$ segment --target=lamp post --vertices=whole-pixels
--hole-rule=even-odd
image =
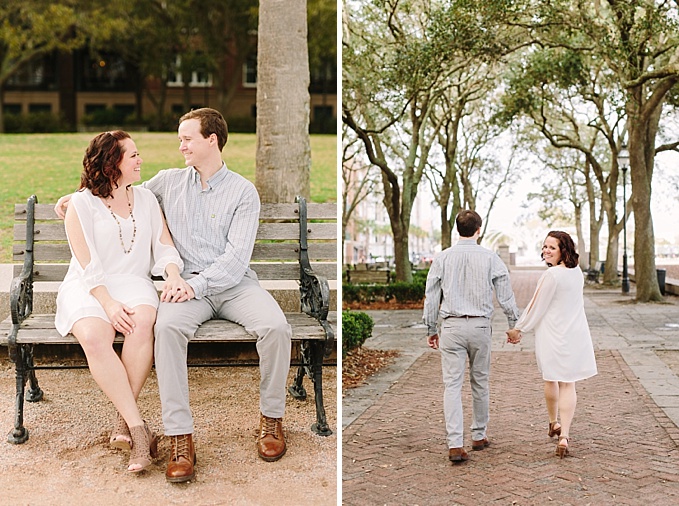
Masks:
[[[626,174],[629,164],[629,153],[625,144],[622,145],[617,157],[618,165],[622,171],[623,179],[623,261],[622,284],[622,293],[627,294],[630,290],[630,283],[628,273],[627,243],[626,222]]]

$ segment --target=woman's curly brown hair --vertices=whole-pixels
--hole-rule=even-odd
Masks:
[[[568,233],[561,231],[550,231],[547,236],[557,239],[561,256],[561,261],[567,268],[573,268],[579,265],[579,256],[576,250],[574,242]]]
[[[93,138],[86,150],[83,160],[83,170],[81,174],[81,181],[79,190],[86,188],[90,190],[94,196],[105,198],[110,196],[114,188],[118,187],[117,182],[122,174],[118,166],[123,159],[124,150],[121,141],[131,137],[127,132],[120,130],[100,133]]]

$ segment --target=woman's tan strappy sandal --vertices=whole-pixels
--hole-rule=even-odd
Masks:
[[[556,447],[555,455],[560,457],[562,459],[569,454],[569,450],[568,446],[569,438],[565,436],[559,436],[558,443]],[[562,441],[565,441],[565,445],[562,444]]]
[[[114,448],[130,451],[131,445],[132,440],[130,432],[126,422],[120,413],[117,413],[110,439],[110,446]]]
[[[147,468],[158,455],[157,446],[157,437],[155,433],[152,433],[145,421],[142,426],[138,426],[130,427],[130,431],[133,443],[128,467],[128,472],[135,473],[142,471]],[[139,465],[139,468],[131,469],[129,467],[135,465]]]
[[[561,425],[556,421],[549,423],[549,428],[548,435],[550,438],[555,436],[559,436],[561,433]]]

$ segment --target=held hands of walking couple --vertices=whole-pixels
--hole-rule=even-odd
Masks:
[[[515,328],[514,329],[510,329],[506,331],[507,337],[507,342],[511,344],[519,344],[522,337],[522,334],[520,330]]]
[[[506,331],[507,337],[507,342],[511,344],[516,344],[520,343],[522,336],[522,332],[518,329],[510,329]],[[439,338],[438,333],[427,337],[427,345],[433,349],[439,349]]]

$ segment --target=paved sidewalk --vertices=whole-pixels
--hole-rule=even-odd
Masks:
[[[595,346],[599,375],[578,384],[578,405],[571,432],[571,455],[562,461],[553,456],[555,441],[547,437],[547,418],[542,391],[542,381],[535,362],[532,333],[524,336],[521,346],[505,344],[506,318],[498,308],[493,320],[493,355],[491,375],[491,418],[488,432],[493,445],[481,452],[470,452],[470,461],[456,466],[448,462],[442,407],[442,385],[439,353],[426,348],[420,311],[369,311],[376,323],[373,335],[365,344],[369,347],[401,350],[401,356],[392,366],[370,379],[370,384],[343,393],[343,503],[347,505],[380,504],[488,504],[531,505],[554,504],[631,505],[652,503],[656,506],[679,504],[679,304],[673,297],[665,304],[634,304],[619,292],[587,287],[585,304]],[[526,307],[541,271],[515,271],[511,274],[519,307]],[[471,397],[467,380],[464,389],[466,445],[469,452]]]

